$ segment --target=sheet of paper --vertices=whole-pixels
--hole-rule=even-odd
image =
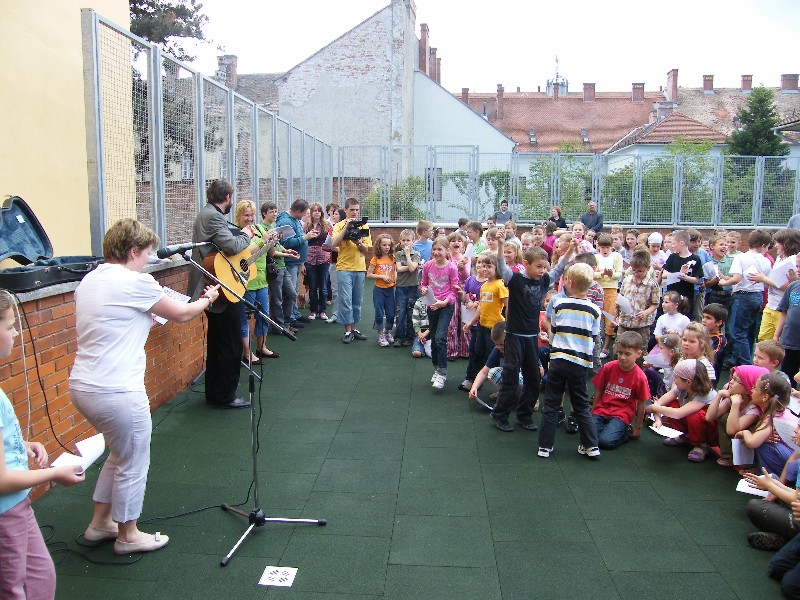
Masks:
[[[777,432],[781,439],[785,443],[794,451],[800,451],[800,447],[794,442],[794,431],[795,427],[789,422],[779,419],[775,419],[773,423],[775,431]],[[792,400],[797,400],[794,396]],[[791,401],[790,406],[791,408]]]
[[[740,479],[737,484],[736,489],[737,492],[744,493],[756,496],[762,497],[766,497],[768,494],[768,492],[751,486],[745,479]]]
[[[290,567],[267,566],[259,581],[259,585],[266,586],[291,587],[297,573],[298,569]]]
[[[181,303],[185,304],[189,302],[190,297],[165,286],[161,287],[165,295]],[[166,323],[167,319],[154,315],[152,316],[153,320],[158,323],[162,325]]]
[[[707,263],[704,266],[708,279],[712,279],[719,276],[719,270],[716,264],[712,263]]]
[[[666,368],[670,366],[669,361],[659,352],[654,353],[646,355],[643,359],[645,363],[649,364],[656,368]]]
[[[668,286],[677,283],[681,281],[678,273],[674,273],[664,272],[665,276],[662,282],[664,286]]]
[[[68,465],[77,465],[81,467],[81,473],[89,467],[102,455],[105,450],[105,444],[103,434],[97,434],[75,445],[80,455],[65,452],[52,461],[51,466],[56,467]]]
[[[423,297],[423,301],[426,306],[429,306],[437,301],[434,295],[433,291],[431,287],[428,287],[426,295]]]
[[[614,321],[614,323],[617,319],[618,318],[614,315],[604,310],[602,312],[609,321]]]
[[[468,322],[475,316],[476,309],[471,309],[467,307],[466,303],[461,303],[461,319],[462,323]]]
[[[680,436],[684,432],[674,429],[662,424],[662,426],[658,428],[652,425],[649,428],[662,437],[670,438],[674,438]]]
[[[775,285],[779,288],[788,282],[789,270],[797,270],[796,262],[791,260],[787,260],[776,268],[771,271],[769,276]]]
[[[467,246],[464,255],[466,257],[470,260],[472,260],[474,252],[474,245],[471,241]]]
[[[291,225],[286,225],[278,227],[273,230],[279,235],[280,239],[284,239],[292,237],[295,235],[295,232]]]
[[[631,304],[628,299],[623,296],[618,295],[616,301],[617,305],[620,309],[621,314],[628,315],[632,315],[634,311]]]
[[[754,450],[746,446],[742,440],[737,439],[733,439],[732,442],[733,464],[737,466],[754,464]]]
[[[796,396],[792,395],[790,399],[788,407],[791,412],[797,416],[800,416],[800,399]]]

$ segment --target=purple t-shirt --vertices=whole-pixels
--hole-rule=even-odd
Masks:
[[[469,302],[475,302],[480,300],[480,290],[484,281],[479,281],[474,274],[467,279],[462,288],[465,294],[467,294]],[[472,325],[472,329],[477,329],[479,325],[478,320]]]

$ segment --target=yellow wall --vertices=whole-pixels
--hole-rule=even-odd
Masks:
[[[129,5],[127,0],[1,0],[0,5],[0,83],[0,131],[2,135],[0,146],[0,200],[11,194],[21,196],[33,209],[51,240],[56,256],[90,254],[89,213],[81,17],[80,8],[89,7],[110,20],[124,27],[129,25]]]

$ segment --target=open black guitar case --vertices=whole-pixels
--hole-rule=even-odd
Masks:
[[[79,280],[103,261],[101,257],[79,256],[53,257],[53,248],[49,238],[31,209],[24,200],[17,196],[11,196],[4,201],[0,210],[0,260],[11,259],[25,266],[0,269],[0,288],[15,292],[33,291],[45,287]]]

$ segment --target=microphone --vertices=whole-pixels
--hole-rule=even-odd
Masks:
[[[157,250],[156,254],[159,259],[164,259],[179,253],[182,253],[201,246],[211,245],[211,242],[200,242],[198,243],[188,243],[168,246],[164,248]]]

